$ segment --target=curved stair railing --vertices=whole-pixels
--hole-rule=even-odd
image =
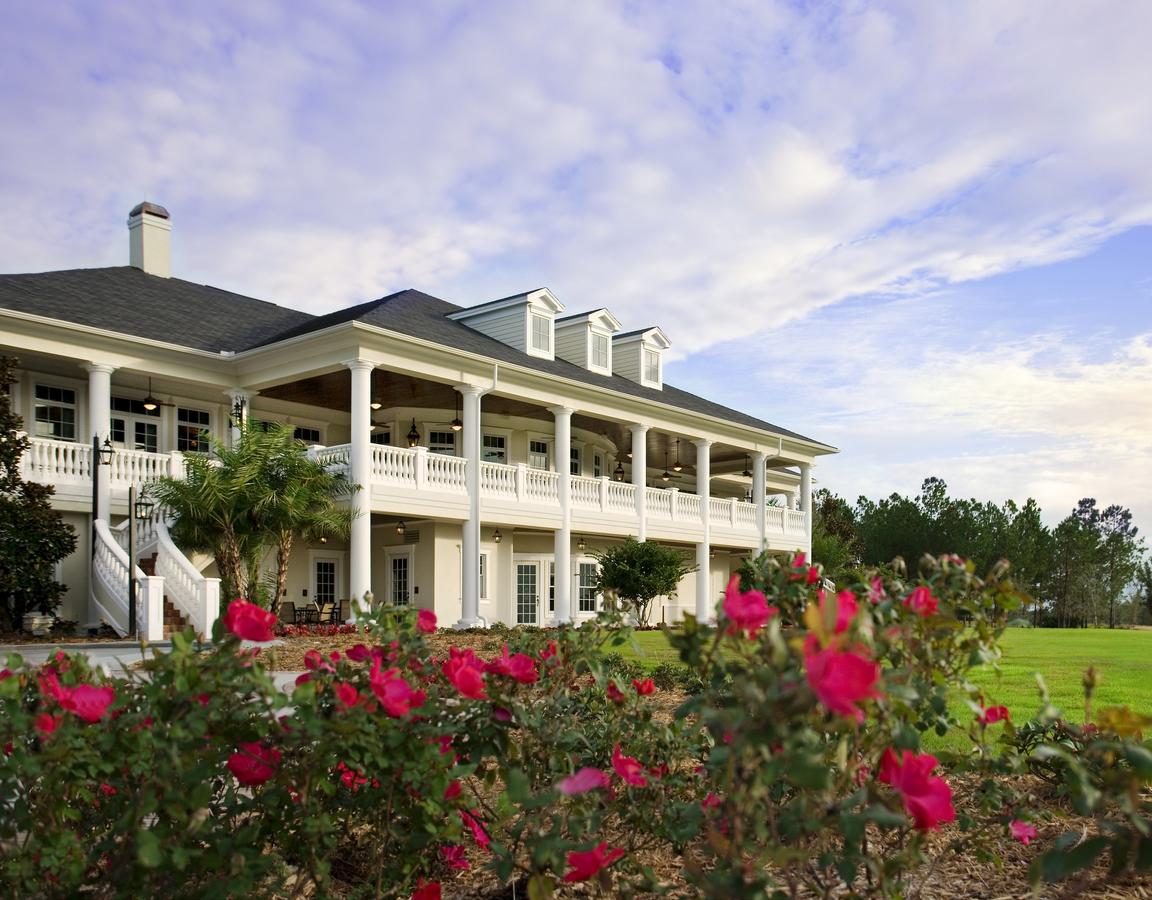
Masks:
[[[129,556],[106,521],[99,519],[94,522],[95,544],[90,582],[93,602],[101,614],[103,621],[123,637],[129,634],[128,594],[129,590]],[[164,578],[155,576],[147,576],[137,565],[135,573],[138,585],[138,630],[141,637],[150,641],[163,641],[163,612]]]
[[[219,612],[220,579],[205,577],[173,541],[168,527],[169,517],[163,509],[157,508],[155,514],[146,520],[137,519],[137,553],[141,556],[155,555],[155,575],[163,579],[164,596],[185,618],[202,640],[210,640],[213,627]],[[128,520],[112,530],[120,547],[126,550],[128,541]]]

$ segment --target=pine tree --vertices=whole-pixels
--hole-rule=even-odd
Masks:
[[[0,356],[0,617],[9,628],[18,628],[25,613],[31,611],[50,613],[55,611],[67,587],[54,579],[55,564],[75,551],[76,537],[74,531],[51,506],[52,486],[25,482],[20,475],[20,459],[30,445],[28,438],[20,433],[24,421],[12,411],[10,387],[14,382],[15,360]]]

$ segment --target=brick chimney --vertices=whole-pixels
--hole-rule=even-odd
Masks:
[[[146,200],[133,208],[129,214],[128,223],[130,239],[130,265],[152,275],[165,278],[171,277],[171,226],[170,215],[164,207]]]

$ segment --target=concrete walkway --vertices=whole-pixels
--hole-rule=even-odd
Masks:
[[[58,644],[46,643],[12,644],[0,644],[0,666],[4,665],[9,653],[17,653],[28,663],[39,665],[49,660],[59,648],[69,654],[86,656],[92,668],[101,668],[108,676],[124,676],[129,667],[151,656],[153,652],[169,652],[172,646],[170,641],[150,643],[142,655],[140,643],[131,641],[108,641],[91,643],[77,642]],[[278,689],[291,692],[300,671],[278,671],[271,674]]]

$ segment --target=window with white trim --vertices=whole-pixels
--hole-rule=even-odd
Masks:
[[[391,437],[390,430],[381,430],[378,427],[370,433],[370,443],[381,445],[391,445]]]
[[[203,411],[177,407],[176,450],[185,452],[206,453],[210,451],[209,431],[210,425],[210,413]]]
[[[577,476],[581,475],[582,469],[581,451],[579,447],[570,447],[570,473]]]
[[[530,440],[528,451],[528,465],[533,468],[547,470],[549,467],[549,447],[547,441],[539,440]]]
[[[37,436],[73,442],[76,438],[76,392],[71,389],[36,383],[34,409],[35,432]]]
[[[110,400],[110,408],[112,415],[110,422],[111,440],[116,447],[158,453],[158,444],[160,411],[158,407],[150,410],[144,407],[143,401],[128,398],[113,396]]]
[[[645,381],[655,383],[660,382],[660,357],[658,352],[650,349],[643,349],[644,372],[643,376]]]
[[[506,438],[501,435],[484,434],[482,437],[482,460],[487,462],[502,463],[507,463]]]
[[[554,562],[549,562],[549,612],[555,612],[555,589],[556,571]]]
[[[603,475],[603,458],[601,454],[598,453],[593,455],[593,476],[598,478]]]
[[[551,353],[551,321],[548,317],[532,313],[531,318],[531,345],[534,350],[546,353]]]
[[[580,612],[595,612],[597,603],[596,579],[597,573],[597,564],[588,562],[580,562],[578,566],[578,608]]]
[[[609,336],[602,334],[593,332],[591,338],[591,361],[593,366],[598,368],[607,369],[609,365]]]
[[[321,434],[319,429],[310,427],[299,426],[295,426],[294,431],[294,438],[307,444],[320,444],[321,440]]]
[[[430,453],[442,455],[456,456],[456,447],[455,445],[456,433],[450,430],[448,431],[430,431],[428,435],[428,449]]]
[[[479,564],[478,583],[479,597],[482,599],[487,599],[487,554],[479,554]]]

